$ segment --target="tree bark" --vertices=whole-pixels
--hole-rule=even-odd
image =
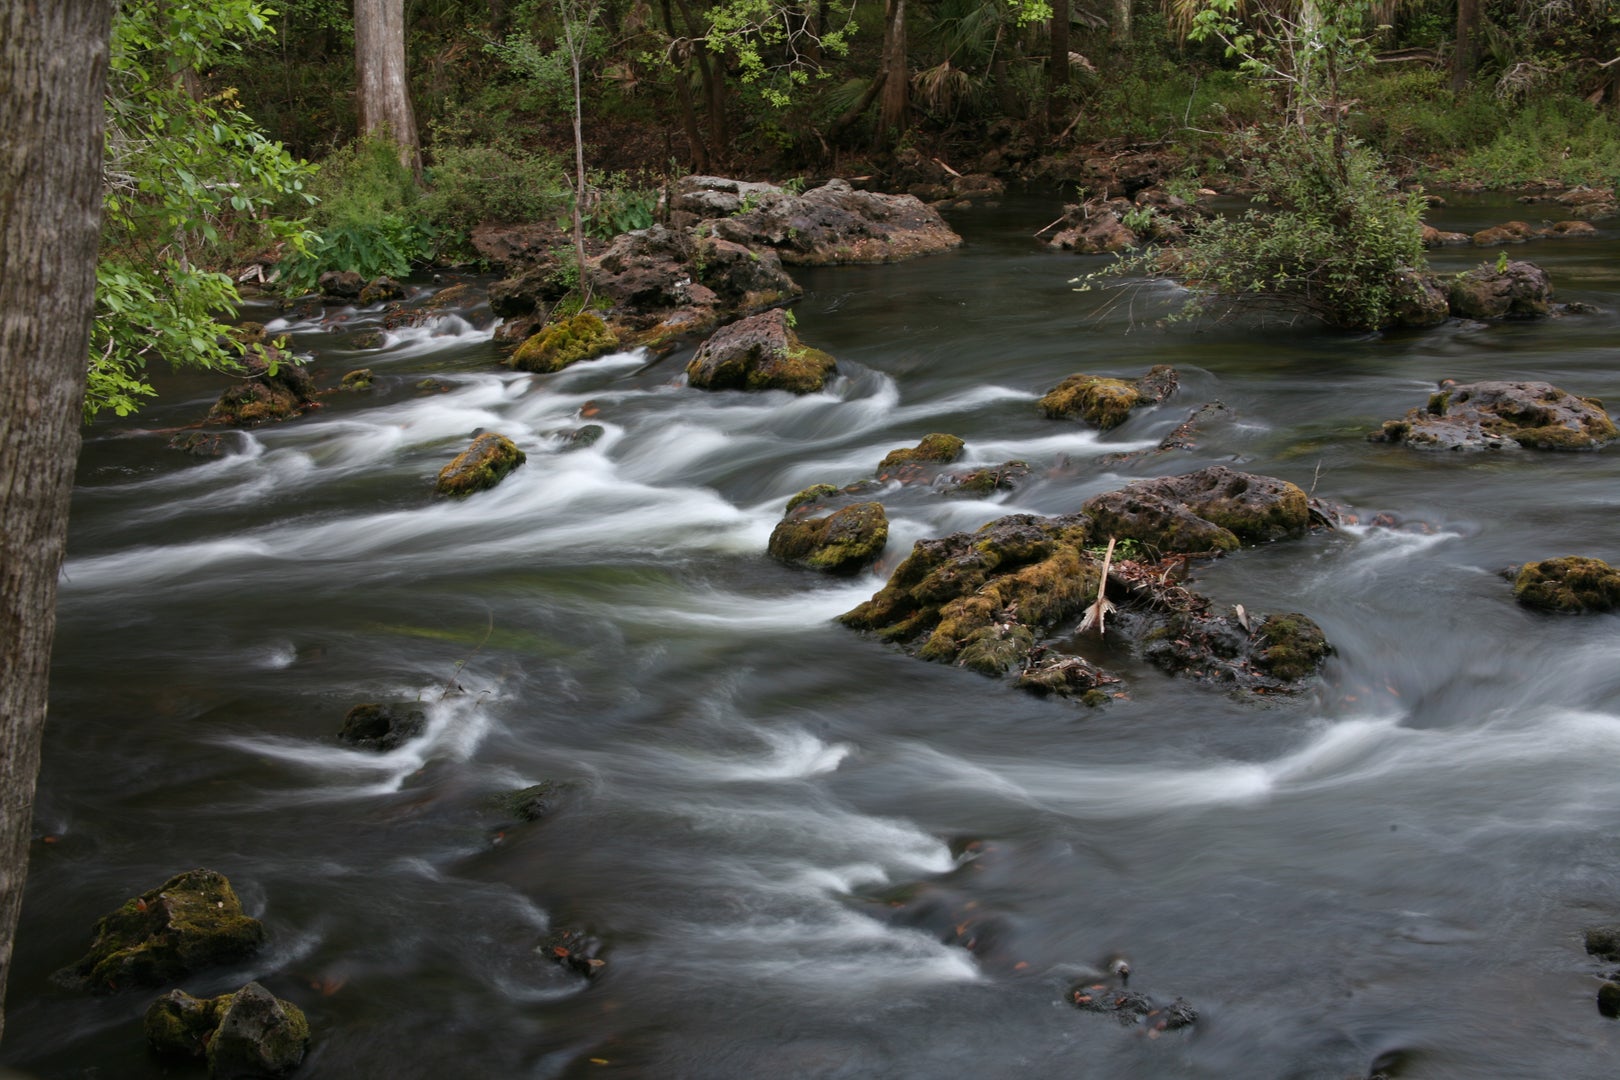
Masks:
[[[688,0],[677,0],[688,35],[694,43],[692,51],[698,65],[710,119],[710,147],[713,158],[725,158],[729,150],[729,133],[725,112],[726,105],[724,59],[719,56],[712,56],[703,41],[706,31],[703,23],[696,15]]]
[[[28,855],[33,801],[46,708],[57,581],[64,552],[69,502],[78,448],[100,229],[105,87],[113,0],[0,0],[0,992],[9,973]]]
[[[1452,57],[1451,85],[1454,92],[1463,90],[1479,63],[1480,0],[1458,0],[1455,46]]]
[[[690,54],[692,46],[688,42],[680,50],[680,63],[674,78],[684,131],[688,144],[692,167],[699,173],[707,173],[709,169],[709,156],[698,125],[690,83]],[[676,31],[669,0],[660,0],[661,12],[666,30],[673,43],[679,36]]]
[[[420,180],[421,162],[419,134],[410,97],[405,57],[404,0],[354,0],[354,21],[359,131],[363,137],[370,137],[385,129],[399,147],[401,159]]]
[[[1132,0],[1112,0],[1111,36],[1116,42],[1128,42],[1132,36]]]
[[[885,25],[883,49],[883,70],[885,74],[879,113],[879,144],[887,145],[895,133],[905,130],[909,108],[909,78],[905,16],[906,0],[887,0],[885,11]]]

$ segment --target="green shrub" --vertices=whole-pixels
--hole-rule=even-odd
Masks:
[[[417,204],[420,215],[442,234],[465,234],[483,222],[515,223],[549,219],[567,209],[569,196],[565,163],[554,154],[524,150],[506,138],[484,145],[439,145],[433,152],[433,163],[425,173],[427,188]]]
[[[434,232],[418,209],[419,192],[414,178],[391,140],[385,137],[360,140],[329,155],[310,190],[319,200],[311,219],[316,239],[280,265],[281,279],[291,289],[309,289],[324,270],[354,271],[369,279],[380,275],[405,276],[414,264],[430,259],[434,252]]]

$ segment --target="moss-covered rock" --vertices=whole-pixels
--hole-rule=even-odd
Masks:
[[[1597,1002],[1600,1014],[1611,1019],[1620,1018],[1620,981],[1608,981],[1600,986],[1597,997]]]
[[[784,390],[798,395],[821,391],[836,372],[836,364],[831,355],[803,344],[792,329],[786,311],[775,309],[726,325],[704,342],[685,369],[690,386],[707,390]]]
[[[374,374],[372,369],[364,368],[351,371],[343,376],[339,384],[344,390],[358,391],[371,390],[374,384]]]
[[[160,1057],[177,1060],[206,1060],[212,1080],[230,1080],[284,1076],[294,1071],[303,1060],[310,1036],[307,1018],[296,1004],[277,998],[258,983],[249,983],[238,991],[210,999],[197,998],[176,989],[153,1003],[145,1013],[144,1026],[149,1044]]]
[[[338,740],[354,748],[386,752],[391,751],[420,736],[426,729],[425,713],[403,706],[373,703],[362,703],[351,708],[345,716],[338,735]]]
[[[1266,674],[1285,681],[1298,681],[1316,673],[1332,651],[1321,628],[1312,620],[1302,614],[1290,613],[1269,615],[1255,627],[1255,636],[1260,644],[1253,655],[1253,665]]]
[[[562,800],[575,786],[572,782],[546,780],[520,790],[499,794],[493,801],[496,809],[503,814],[522,822],[533,822],[553,814],[561,804]]]
[[[509,439],[496,433],[484,433],[476,438],[473,443],[440,471],[436,481],[436,493],[442,496],[461,498],[494,487],[515,469],[526,461],[526,454]]]
[[[207,416],[207,422],[247,427],[294,417],[316,404],[318,396],[313,378],[296,358],[272,346],[256,346],[242,359],[246,377],[222,393]]]
[[[1485,381],[1468,384],[1449,384],[1431,395],[1424,406],[1410,410],[1402,420],[1389,421],[1367,436],[1372,441],[1399,443],[1412,448],[1469,451],[1521,448],[1552,450],[1591,450],[1607,444],[1620,433],[1597,399],[1578,397],[1548,383],[1536,381]]]
[[[400,299],[404,296],[404,288],[397,282],[386,276],[380,276],[364,286],[358,294],[359,303],[367,306]]]
[[[97,922],[90,951],[76,963],[55,973],[57,983],[101,994],[134,987],[161,985],[214,965],[238,962],[254,954],[263,944],[266,932],[258,921],[244,914],[240,902],[225,875],[201,868],[177,875],[157,888],[132,899]]]
[[[900,466],[911,464],[949,464],[959,459],[965,446],[964,440],[954,435],[936,433],[925,436],[915,447],[897,449],[888,453],[877,466],[880,475]]]
[[[1604,612],[1620,607],[1620,571],[1597,559],[1575,556],[1566,556],[1527,564],[1518,571],[1513,584],[1514,597],[1523,605],[1542,611],[1565,613]]]
[[[831,484],[819,483],[802,490],[790,498],[784,509],[784,514],[791,514],[801,506],[822,501],[837,494],[839,489]]]
[[[1451,314],[1470,319],[1531,318],[1551,314],[1552,287],[1545,271],[1531,262],[1509,261],[1500,270],[1494,264],[1486,264],[1451,279],[1449,292]]]
[[[1048,418],[1079,418],[1104,431],[1122,424],[1134,409],[1146,405],[1159,403],[1173,393],[1178,383],[1176,371],[1167,365],[1157,365],[1135,382],[1088,374],[1076,374],[1065,379],[1040,400],[1039,407]]]
[[[540,373],[549,373],[559,371],[572,364],[606,354],[619,345],[619,339],[596,313],[585,311],[546,326],[523,343],[510,359],[509,364],[517,370]]]
[[[997,491],[1014,489],[1030,475],[1030,467],[1025,461],[1013,460],[997,465],[941,475],[935,482],[935,488],[944,494],[967,497],[986,497]]]
[[[882,552],[888,538],[888,522],[881,503],[864,501],[822,517],[809,517],[805,510],[790,514],[773,529],[768,548],[770,556],[784,562],[831,573],[854,573],[875,561]]]
[[[1258,543],[1302,534],[1310,524],[1309,500],[1304,491],[1291,483],[1275,478],[1237,472],[1221,465],[1180,476],[1145,480],[1089,500],[1082,508],[1092,519],[1099,534],[1135,540],[1161,552],[1232,551],[1244,543]]]

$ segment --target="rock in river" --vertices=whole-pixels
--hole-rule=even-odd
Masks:
[[[310,1036],[307,1018],[296,1004],[277,998],[255,981],[237,991],[207,1000],[176,989],[153,1003],[145,1013],[144,1026],[149,1044],[159,1056],[179,1060],[205,1059],[212,1080],[228,1080],[286,1076],[303,1062]]]
[[[812,500],[798,503],[775,528],[769,541],[769,555],[783,562],[832,573],[854,573],[875,561],[882,553],[888,537],[888,521],[882,504],[875,502],[856,503],[821,517],[810,517],[816,502]]]
[[[1561,613],[1606,612],[1620,607],[1620,572],[1599,559],[1574,556],[1568,556],[1525,564],[1514,577],[1513,593],[1519,603],[1538,610]]]
[[[819,391],[836,372],[835,360],[826,353],[803,344],[791,328],[786,311],[775,309],[736,322],[719,330],[700,347],[685,369],[691,386],[707,390],[785,390],[799,395]]]
[[[473,443],[440,471],[436,481],[436,493],[442,496],[461,498],[494,487],[511,472],[526,461],[526,454],[509,439],[499,434],[486,432],[478,436]]]
[[[1587,450],[1602,446],[1617,437],[1617,428],[1596,399],[1578,397],[1542,381],[1486,381],[1461,385],[1451,384],[1432,394],[1426,406],[1409,411],[1404,419],[1388,421],[1368,437],[1373,441],[1399,443],[1416,449],[1494,450],[1518,447],[1554,450]]]
[[[1071,375],[1046,394],[1039,402],[1040,409],[1048,418],[1071,418],[1082,419],[1104,431],[1124,423],[1133,409],[1164,401],[1176,388],[1179,380],[1176,371],[1167,365],[1156,365],[1140,379],[1131,381],[1088,374]]]

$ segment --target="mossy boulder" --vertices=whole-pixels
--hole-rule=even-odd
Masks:
[[[619,338],[596,313],[586,311],[550,324],[526,340],[510,358],[509,365],[517,370],[538,373],[549,373],[559,371],[574,363],[604,355],[619,346]]]
[[[1597,997],[1597,1002],[1600,1014],[1611,1019],[1620,1018],[1620,981],[1608,981],[1600,986]]]
[[[769,541],[768,549],[770,556],[787,563],[832,573],[854,573],[874,562],[881,554],[888,538],[888,521],[881,502],[864,502],[848,506],[822,517],[809,517],[808,505],[799,507],[776,526]]]
[[[1013,490],[1030,475],[1030,467],[1025,461],[1011,460],[998,465],[945,474],[936,479],[935,488],[943,494],[966,497],[987,497],[998,491]]]
[[[1585,952],[1607,962],[1620,962],[1620,925],[1589,927],[1584,933]]]
[[[802,506],[816,503],[838,494],[839,489],[832,484],[824,483],[819,483],[802,490],[790,498],[784,509],[784,514],[791,514]]]
[[[286,1076],[302,1063],[310,1038],[308,1021],[299,1006],[276,997],[258,983],[249,983],[238,991],[211,999],[197,998],[176,989],[153,1003],[143,1017],[148,1044],[161,1057],[173,1060],[206,1060],[210,1077],[219,1080]]]
[[[803,344],[794,332],[785,311],[774,309],[725,326],[704,342],[686,368],[689,385],[704,390],[784,390],[799,395],[821,390],[836,372],[836,363],[830,355]]]
[[[317,286],[324,300],[342,302],[357,300],[366,286],[366,279],[357,272],[331,270],[319,274],[317,281]]]
[[[1452,314],[1471,319],[1533,318],[1550,314],[1552,289],[1547,273],[1535,264],[1522,261],[1509,261],[1499,269],[1494,264],[1486,264],[1453,278],[1449,287],[1449,301]]]
[[[239,900],[225,875],[199,868],[175,876],[157,888],[129,900],[96,923],[91,950],[76,963],[55,973],[58,984],[102,994],[133,987],[162,985],[212,966],[242,961],[257,952],[266,938],[261,923],[244,914]]]
[[[371,390],[374,385],[374,374],[372,369],[364,368],[351,371],[343,376],[339,384],[344,390],[359,391]]]
[[[1254,636],[1259,644],[1253,653],[1253,665],[1265,674],[1284,681],[1297,681],[1315,674],[1332,651],[1320,626],[1301,613],[1270,615],[1256,624]]]
[[[1123,489],[1094,497],[1082,506],[1099,534],[1135,540],[1161,552],[1233,551],[1244,543],[1259,543],[1303,534],[1310,525],[1310,500],[1302,489],[1287,481],[1216,466],[1188,474],[1140,481]]]
[[[420,736],[426,729],[426,721],[424,712],[401,705],[363,703],[353,707],[346,713],[338,735],[338,740],[354,748],[384,752],[391,751]]]
[[[1568,556],[1525,564],[1514,577],[1513,594],[1521,604],[1542,611],[1564,613],[1604,612],[1620,607],[1620,572],[1599,559],[1576,556]]]
[[[897,449],[888,453],[879,464],[877,472],[881,475],[901,466],[916,464],[949,464],[959,459],[964,449],[965,442],[955,435],[936,433],[925,436],[915,447]]]
[[[1415,449],[1470,451],[1511,449],[1517,447],[1548,450],[1593,450],[1615,439],[1620,432],[1597,399],[1578,397],[1543,381],[1484,381],[1468,384],[1448,383],[1430,396],[1426,405],[1410,410],[1402,420],[1389,421],[1367,436],[1371,441],[1399,443]]]
[[[248,427],[294,417],[316,404],[318,395],[313,377],[296,358],[272,346],[255,346],[243,358],[244,378],[223,392],[208,414],[206,422]]]
[[[1131,381],[1088,374],[1071,375],[1041,398],[1039,406],[1044,415],[1051,419],[1070,418],[1081,419],[1104,431],[1121,425],[1134,409],[1164,401],[1178,386],[1178,375],[1169,365],[1157,365],[1140,379]]]
[[[561,804],[563,798],[575,786],[570,782],[546,780],[528,787],[496,796],[493,801],[497,810],[503,814],[522,822],[532,822],[540,820],[554,813]]]
[[[526,454],[507,437],[494,433],[485,433],[478,436],[473,443],[440,471],[436,481],[436,492],[441,496],[461,498],[496,486],[509,474],[526,461]]]
[[[1425,328],[1439,325],[1447,321],[1451,314],[1448,290],[1435,274],[1404,269],[1393,275],[1389,282],[1392,294],[1391,322],[1394,327]]]
[[[404,296],[404,288],[396,281],[386,276],[380,276],[364,286],[358,295],[360,303],[367,306],[400,299]]]

